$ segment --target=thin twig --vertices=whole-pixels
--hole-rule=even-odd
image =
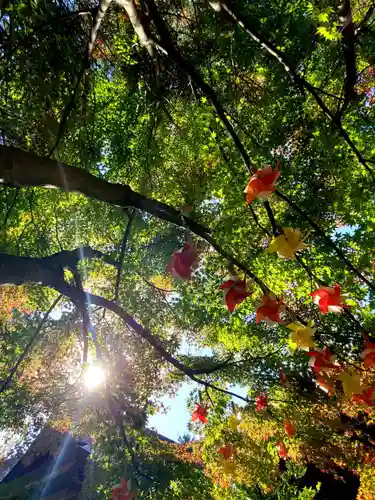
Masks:
[[[0,393],[4,392],[7,388],[11,382],[18,368],[22,362],[26,357],[30,351],[39,334],[44,326],[49,316],[58,303],[62,298],[62,294],[60,294],[54,301],[49,308],[43,317],[35,331],[34,335],[31,338],[25,348],[22,354],[21,354],[13,368],[11,369],[9,374],[7,378],[2,385],[0,389]]]
[[[340,116],[334,115],[322,100],[314,86],[311,84],[296,71],[296,66],[290,63],[284,53],[267,40],[263,35],[259,33],[251,27],[248,21],[246,21],[236,13],[224,1],[209,1],[210,5],[217,11],[223,9],[230,17],[234,21],[257,43],[281,64],[287,73],[301,90],[307,90],[312,96],[323,112],[339,132],[359,161],[374,180],[375,180],[374,171],[368,166],[367,162],[354,143],[347,132],[341,124]]]
[[[300,208],[298,204],[293,201],[288,197],[276,189],[275,193],[277,196],[285,201],[300,215],[309,222],[309,223],[320,237],[333,249],[339,257],[342,262],[354,273],[375,293],[375,285],[364,276],[349,260],[338,246],[334,242],[331,238],[327,236],[325,232],[321,229],[309,215]]]
[[[129,236],[130,236],[131,226],[134,219],[134,215],[133,211],[127,211],[128,218],[128,222],[125,230],[121,245],[120,255],[118,263],[118,270],[116,280],[115,289],[114,302],[118,302],[119,290],[121,279],[122,268]]]
[[[114,397],[107,393],[107,400],[109,409],[113,416],[119,428],[120,432],[121,438],[125,447],[129,453],[134,469],[139,476],[147,479],[150,481],[154,482],[154,479],[149,476],[141,471],[138,462],[131,444],[128,439],[126,434],[122,416]]]
[[[262,231],[270,237],[272,237],[272,235],[265,227],[260,224],[259,219],[251,205],[248,205],[248,206],[253,217],[255,222]]]
[[[82,362],[84,366],[87,362],[89,342],[90,320],[87,308],[85,301],[79,301],[77,304],[82,316],[82,323],[83,345],[83,349]],[[83,293],[83,287],[81,278],[77,267],[72,269],[77,289]]]

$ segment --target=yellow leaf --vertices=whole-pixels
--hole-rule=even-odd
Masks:
[[[287,228],[283,228],[283,233],[275,238],[271,243],[268,248],[269,253],[277,252],[280,257],[288,259],[295,259],[295,252],[300,251],[309,247],[304,242],[304,241],[301,237],[301,232],[297,229]]]
[[[223,459],[221,463],[222,466],[225,473],[227,474],[231,474],[235,473],[236,469],[236,467],[233,461],[229,460],[225,460]]]
[[[316,330],[309,326],[305,326],[299,323],[292,323],[286,326],[288,329],[293,330],[289,338],[289,344],[294,351],[297,348],[307,350],[311,347],[317,347],[313,339]]]
[[[338,378],[342,383],[344,392],[347,398],[351,399],[352,395],[360,393],[365,389],[361,386],[360,373],[355,373],[352,375],[347,372],[342,372]]]
[[[238,430],[238,427],[241,422],[241,420],[234,415],[230,415],[229,419],[228,420],[228,425],[231,430],[235,432],[239,431]]]
[[[163,289],[168,291],[172,291],[173,289],[173,281],[171,277],[169,275],[167,276],[156,275],[149,280],[153,284],[158,288]]]

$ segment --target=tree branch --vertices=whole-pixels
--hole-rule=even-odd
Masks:
[[[342,26],[341,30],[342,38],[342,45],[346,71],[344,87],[344,101],[342,106],[337,115],[338,120],[342,116],[351,101],[356,99],[357,95],[355,89],[357,79],[356,62],[354,27],[350,2],[350,0],[344,0],[340,12],[340,21]]]
[[[208,85],[190,63],[184,60],[181,55],[172,42],[167,28],[164,22],[160,17],[154,0],[146,0],[149,10],[161,37],[161,42],[159,42],[165,51],[180,67],[183,71],[189,75],[191,79],[210,99],[237,148],[250,174],[254,169],[243,145],[226,116],[225,110],[221,105],[214,90]],[[216,10],[225,9],[230,16],[258,43],[282,64],[285,69],[299,86],[307,89],[314,97],[320,107],[338,129],[361,163],[371,175],[374,179],[373,171],[368,166],[366,162],[346,132],[341,125],[340,121],[334,116],[324,103],[314,87],[298,74],[296,70],[286,60],[284,54],[271,44],[261,35],[253,30],[228,7],[224,2],[209,2]],[[375,291],[375,287],[354,267],[341,251],[327,235],[318,227],[319,232],[336,252],[344,263],[363,281]],[[274,235],[278,233],[276,222],[271,208],[268,202],[264,203],[271,224]],[[288,202],[291,206],[295,206],[287,196],[282,195],[284,200]],[[305,213],[300,210],[307,221],[313,222]],[[212,239],[205,237],[206,241],[212,242]]]
[[[57,273],[53,265],[51,269],[52,257],[43,259],[30,258],[13,256],[7,256],[7,263],[6,267],[0,267],[0,284],[8,283],[17,284],[29,283],[31,282],[36,283],[53,288],[76,303],[81,303],[86,305],[93,304],[111,311],[123,320],[124,324],[155,349],[163,359],[197,383],[248,402],[251,401],[230,391],[227,391],[208,382],[197,378],[194,373],[194,371],[172,356],[164,347],[160,339],[152,334],[150,330],[142,326],[120,306],[114,302],[102,297],[92,294],[86,292],[65,282],[63,273]],[[31,280],[27,270],[38,268],[37,281]],[[29,261],[25,273],[25,260]],[[13,276],[13,281],[9,281],[9,276]]]
[[[257,43],[281,64],[292,79],[300,89],[306,89],[312,96],[323,112],[339,132],[346,142],[349,147],[366,170],[371,176],[374,181],[375,177],[373,170],[369,167],[368,163],[353,142],[346,131],[341,124],[340,118],[331,112],[319,95],[317,90],[297,72],[296,67],[288,61],[286,56],[263,36],[251,27],[248,21],[246,21],[231,9],[225,2],[219,1],[209,1],[210,5],[217,11],[224,10],[229,16],[235,22]]]
[[[369,7],[364,17],[358,24],[355,30],[355,36],[358,36],[363,30],[366,26],[367,22],[369,21],[371,17],[374,13],[375,9],[375,3],[373,3],[373,5]]]
[[[3,228],[6,230],[7,223],[15,204],[19,194],[19,189],[16,189],[14,195],[13,199],[6,213],[3,223]]]
[[[172,293],[173,291],[173,289],[166,289],[158,287],[151,282],[146,279],[141,273],[137,272],[137,273],[146,284],[151,288],[159,292],[166,293]]]
[[[94,48],[98,33],[101,24],[110,5],[113,0],[100,0],[96,14],[91,31],[90,36],[88,47],[88,53],[89,57],[90,57]]]
[[[275,193],[277,196],[285,201],[299,214],[306,219],[316,232],[336,253],[340,259],[347,267],[351,271],[375,293],[375,285],[364,276],[349,260],[341,250],[334,242],[331,238],[329,238],[321,228],[314,221],[309,215],[300,208],[298,204],[293,201],[288,197],[282,193],[276,189]]]
[[[96,177],[82,169],[70,166],[66,164],[15,148],[0,145],[0,182],[15,186],[40,186],[58,188],[68,191],[77,192],[91,198],[97,199],[103,202],[124,208],[131,207],[137,208],[178,226],[189,229],[193,232],[203,237],[211,231],[167,204],[153,200],[133,191],[128,185],[112,184],[100,178]]]
[[[136,457],[130,442],[129,441],[126,434],[122,415],[120,410],[113,396],[107,393],[107,401],[109,409],[119,428],[122,441],[125,447],[129,453],[133,467],[136,472],[140,477],[144,477],[150,481],[154,482],[154,479],[145,474],[141,471]]]
[[[93,21],[93,25],[90,32],[89,39],[80,71],[77,76],[77,79],[72,92],[71,96],[64,109],[62,117],[60,121],[59,127],[56,139],[54,144],[50,151],[48,156],[52,156],[56,150],[63,136],[70,114],[74,108],[76,99],[81,82],[90,66],[90,58],[95,45],[95,43],[100,25],[112,0],[100,0],[96,15]]]
[[[160,39],[157,43],[158,47],[162,47],[164,53],[170,57],[189,77],[191,82],[194,82],[205,94],[211,102],[224,126],[235,145],[249,174],[255,173],[256,167],[251,161],[245,147],[228,118],[228,114],[222,105],[216,93],[212,87],[208,85],[201,75],[197,72],[192,64],[183,58],[180,52],[171,39],[168,29],[164,21],[159,14],[157,7],[154,0],[146,0],[151,16],[159,33]],[[275,222],[270,205],[265,201],[265,205],[274,233],[275,231]],[[195,87],[192,85],[193,91]]]
[[[118,269],[116,280],[114,301],[116,302],[118,301],[119,289],[121,279],[121,275],[124,258],[128,240],[130,235],[131,227],[132,223],[134,219],[134,214],[129,211],[127,212],[128,218],[128,222],[124,234],[121,245],[120,255],[119,260],[117,265]]]
[[[154,58],[155,54],[152,39],[149,37],[137,11],[135,4],[133,0],[116,0],[117,3],[125,9],[134,30],[138,37],[140,41],[141,45],[145,47],[151,57]]]
[[[270,289],[244,264],[222,248],[210,235],[209,229],[166,204],[146,197],[134,191],[127,185],[113,184],[92,175],[84,170],[61,163],[54,160],[42,157],[15,148],[0,145],[0,180],[9,184],[19,186],[34,186],[57,187],[65,189],[69,186],[69,191],[76,191],[84,195],[116,206],[137,208],[185,229],[190,229],[193,233],[207,241],[223,257],[241,269],[259,285],[264,293],[272,293]],[[290,198],[277,190],[275,194],[284,200],[306,220],[316,231],[335,251],[345,265],[375,292],[375,286],[356,269],[337,246],[311,218],[294,202]],[[117,266],[113,259],[87,247],[85,251],[88,258],[99,257],[105,259],[107,263]],[[79,250],[75,250],[66,254],[64,259],[71,258],[70,262],[78,262],[80,257]],[[7,271],[2,262],[12,257],[2,254],[0,261],[0,270],[7,275]],[[30,276],[37,277],[39,272],[37,265],[35,269],[29,269]],[[57,261],[61,253],[47,258]],[[25,257],[22,264],[28,267],[28,261]],[[294,317],[293,311],[286,309]],[[90,255],[91,250],[96,255]],[[53,272],[51,277],[53,283]]]
[[[252,206],[250,205],[248,205],[251,213],[256,224],[262,231],[270,237],[272,237],[272,235],[264,226],[263,227],[259,221],[259,219]]]
[[[76,99],[81,82],[89,66],[88,59],[84,58],[81,69],[79,73],[70,98],[65,107],[63,111],[62,117],[60,121],[59,127],[56,139],[52,147],[49,152],[48,156],[52,156],[56,150],[63,136],[70,114],[74,108]]]
[[[221,104],[215,92],[205,81],[192,65],[182,57],[179,51],[174,45],[170,37],[169,32],[163,20],[160,16],[154,0],[145,0],[149,10],[152,19],[160,36],[160,40],[154,40],[157,46],[177,64],[205,94],[211,102],[231,138],[235,144],[248,171],[251,173],[256,170],[252,163],[248,154],[232,125],[227,117],[227,113]]]
[[[78,301],[76,304],[77,308],[80,310],[82,318],[82,323],[83,345],[83,349],[82,362],[84,366],[87,362],[88,354],[89,340],[90,324],[91,324],[86,303],[83,301]],[[73,273],[77,289],[83,293],[83,287],[81,277],[76,266],[72,271]]]

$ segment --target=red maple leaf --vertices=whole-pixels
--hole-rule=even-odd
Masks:
[[[246,298],[252,294],[252,292],[248,291],[246,280],[246,277],[242,280],[236,277],[233,277],[227,281],[220,286],[220,290],[224,290],[224,295],[225,301],[229,311],[233,312],[236,306],[243,302]]]
[[[196,263],[198,256],[196,248],[192,243],[185,242],[183,248],[173,253],[171,261],[166,268],[167,272],[171,273],[174,277],[178,277],[187,280],[191,278],[192,268]]]
[[[261,411],[262,411],[268,407],[268,399],[267,394],[263,394],[256,397],[256,411],[260,412]]]
[[[309,363],[317,374],[333,369],[337,370],[341,367],[337,364],[335,356],[332,356],[327,346],[324,350],[317,350],[308,352],[307,354],[311,359]]]
[[[277,448],[279,456],[282,458],[287,458],[287,450],[283,442],[281,441],[280,440],[277,444]]]
[[[329,287],[323,287],[315,291],[310,294],[312,296],[315,303],[318,304],[320,310],[324,315],[328,312],[334,312],[341,313],[344,307],[349,307],[351,306],[345,305],[343,297],[341,295],[341,290],[339,285],[335,284],[333,288]]]
[[[263,295],[261,304],[257,307],[256,314],[256,323],[260,323],[261,320],[265,320],[271,322],[283,323],[280,317],[280,313],[285,309],[284,305],[281,299],[274,299],[267,295]]]
[[[365,369],[368,369],[375,365],[375,343],[372,342],[368,340],[365,343],[365,349],[362,353],[362,357],[364,358],[364,365]]]
[[[194,411],[192,414],[192,422],[199,421],[205,424],[208,422],[207,417],[207,413],[208,415],[207,409],[206,409],[199,404],[197,403]]]
[[[369,387],[361,393],[359,394],[353,394],[352,399],[352,401],[358,404],[363,404],[369,406],[375,406],[375,402],[373,399],[373,395],[374,389],[373,387]]]
[[[128,484],[126,480],[122,478],[120,480],[121,484],[119,485],[114,486],[114,487],[112,491],[112,498],[115,500],[131,500],[135,498],[135,493],[132,493],[128,491]]]
[[[229,443],[219,449],[218,452],[219,453],[223,456],[225,460],[229,460],[233,455],[233,450],[234,452],[233,445]]]
[[[253,200],[258,197],[264,200],[268,199],[269,197],[275,189],[275,184],[280,175],[278,169],[280,162],[278,162],[274,170],[272,172],[272,168],[270,165],[266,165],[264,169],[258,170],[255,174],[251,176],[250,180],[245,190],[247,203],[251,204]]]
[[[284,429],[286,434],[290,437],[294,436],[295,432],[295,427],[292,422],[288,421],[290,420],[285,420],[284,423]]]

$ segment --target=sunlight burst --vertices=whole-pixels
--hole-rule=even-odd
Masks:
[[[105,374],[103,368],[97,365],[90,365],[87,369],[84,375],[84,383],[87,389],[93,389],[103,384],[103,383],[105,379]]]

